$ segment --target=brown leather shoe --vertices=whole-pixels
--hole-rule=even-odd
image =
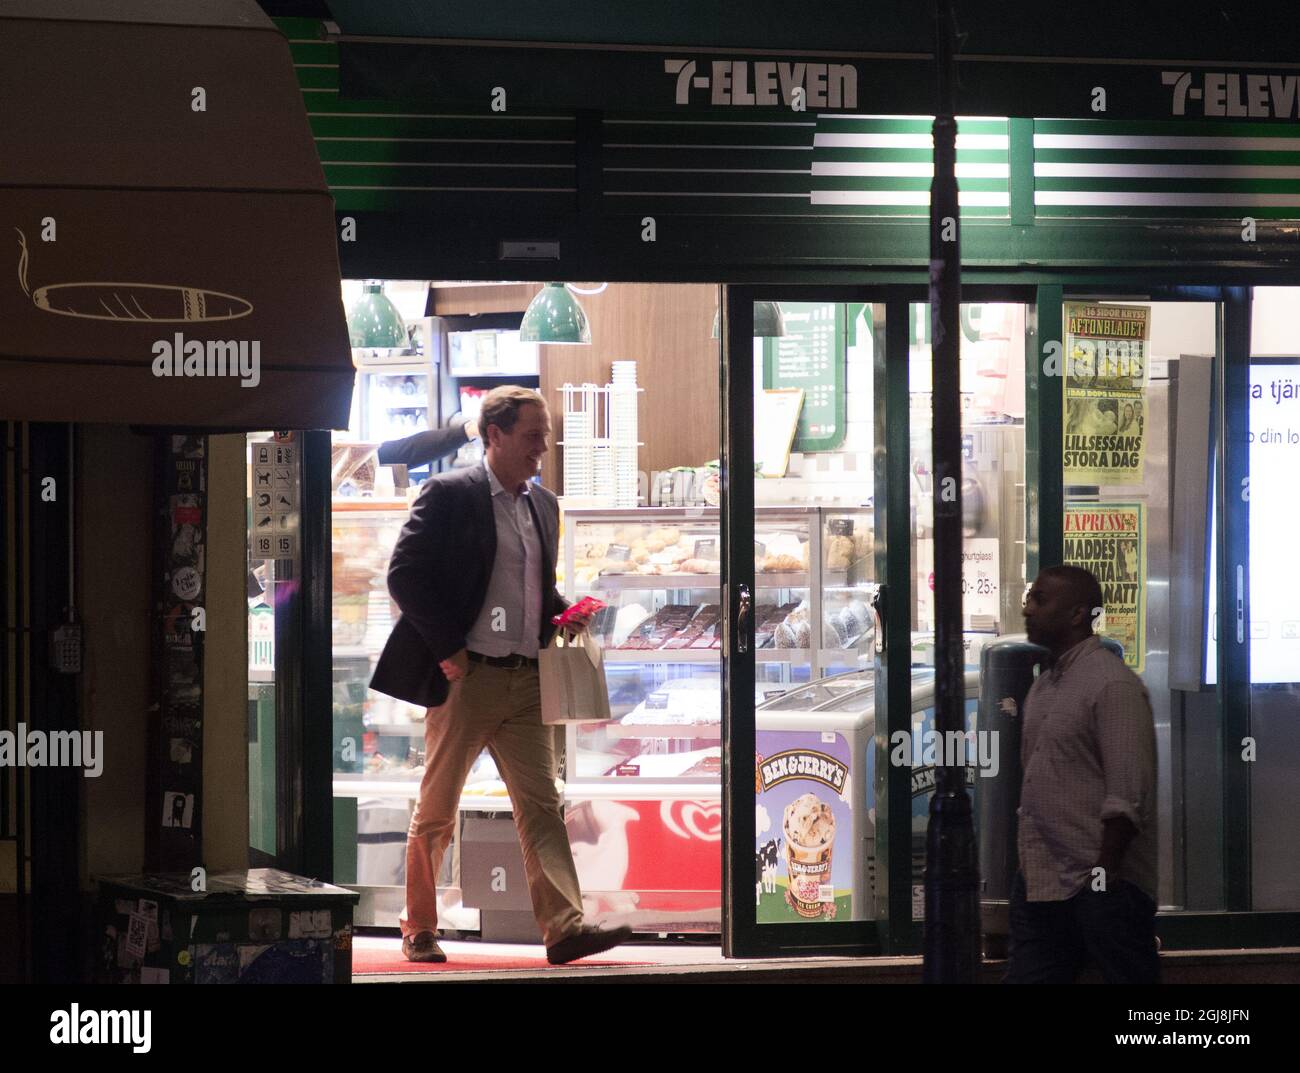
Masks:
[[[402,937],[402,952],[407,960],[413,962],[424,962],[443,963],[447,962],[447,957],[440,947],[433,932],[429,931],[424,931],[415,935]]]
[[[603,952],[628,941],[632,935],[632,928],[625,926],[604,930],[596,926],[584,926],[580,931],[547,948],[547,959],[549,963],[556,965],[564,964]]]

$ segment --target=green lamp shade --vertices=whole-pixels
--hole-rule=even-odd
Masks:
[[[769,301],[754,302],[753,315],[753,337],[780,337],[786,335],[783,316],[778,303]],[[716,311],[713,324],[712,338],[717,339],[720,335],[720,311]]]
[[[555,344],[591,344],[591,337],[587,316],[564,284],[551,282],[547,284],[530,302],[520,326],[520,342]]]
[[[351,347],[355,349],[407,349],[410,344],[401,316],[395,306],[383,293],[381,283],[367,283],[364,287],[364,292],[348,311],[347,322]]]

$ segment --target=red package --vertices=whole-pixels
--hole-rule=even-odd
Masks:
[[[604,602],[596,598],[588,596],[582,598],[576,603],[567,608],[563,613],[552,618],[552,623],[558,626],[567,626],[576,615],[593,616],[607,606]]]

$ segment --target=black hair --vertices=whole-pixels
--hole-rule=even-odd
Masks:
[[[1057,565],[1042,569],[1041,573],[1057,579],[1067,586],[1072,601],[1079,606],[1085,606],[1092,617],[1097,609],[1104,607],[1104,601],[1101,586],[1094,574],[1084,568],[1072,565]]]

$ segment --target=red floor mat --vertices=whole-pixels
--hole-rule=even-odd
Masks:
[[[466,972],[516,970],[542,970],[556,968],[548,963],[544,957],[512,957],[473,953],[449,953],[449,961],[445,963],[418,963],[407,961],[398,948],[391,951],[361,950],[354,948],[352,974],[392,974],[416,972]],[[639,961],[611,960],[607,957],[599,956],[580,960],[563,967],[602,966],[639,966],[653,963]]]

